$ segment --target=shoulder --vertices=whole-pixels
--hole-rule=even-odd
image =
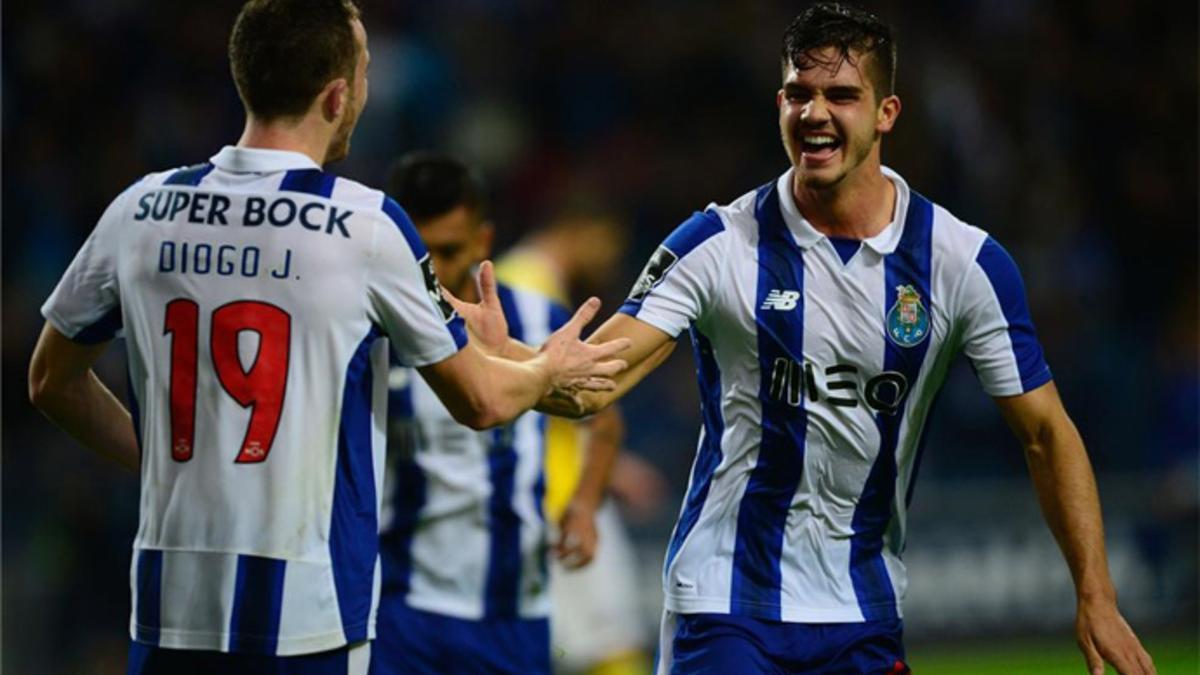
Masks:
[[[988,232],[981,228],[963,221],[941,205],[931,202],[932,215],[931,244],[935,265],[940,265],[957,277],[971,268],[985,242],[990,239]],[[925,199],[914,192],[915,197]]]

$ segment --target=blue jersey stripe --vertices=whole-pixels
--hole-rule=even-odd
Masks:
[[[208,162],[206,162],[178,170],[173,173],[164,181],[164,185],[180,185],[197,186],[202,180],[206,176],[214,169],[214,165]]]
[[[280,191],[290,191],[304,193],[327,198],[331,197],[336,181],[336,176],[315,168],[287,170],[279,187]]]
[[[513,505],[518,454],[514,446],[515,422],[492,430],[488,458],[489,481],[492,489],[488,504],[489,527],[490,531],[489,554],[484,593],[484,615],[488,618],[516,618],[521,574],[521,559],[520,542],[521,520]],[[513,290],[506,285],[498,285],[497,294],[509,328],[509,335],[516,340],[523,340],[526,332]]]
[[[419,451],[419,437],[413,419],[412,382],[405,386],[389,390],[389,406],[388,411],[389,427],[402,429],[403,439],[388,449],[391,468],[393,517],[390,526],[381,536],[382,582],[384,596],[403,598],[411,588],[412,562],[412,545],[422,509],[427,500],[427,480],[414,455]],[[409,371],[411,377],[417,376],[415,371]],[[396,440],[394,434],[390,440]]]
[[[1052,377],[1045,360],[1027,304],[1025,288],[1017,266],[1007,251],[992,238],[987,237],[977,256],[976,262],[984,272],[995,293],[998,302],[1006,320],[1014,357],[1021,380],[1023,392],[1028,392],[1048,382]]]
[[[80,330],[71,338],[73,342],[88,345],[95,345],[112,340],[123,326],[123,317],[120,305],[115,305],[96,321]]]
[[[785,399],[775,399],[770,395],[772,375],[777,363],[803,363],[804,311],[804,257],[784,224],[775,183],[771,182],[758,191],[754,212],[759,226],[758,258],[759,266],[755,309],[760,382],[758,398],[762,409],[762,433],[758,457],[740,504],[733,558],[730,613],[770,620],[781,620],[781,558],[787,517],[803,471],[807,415],[802,396],[792,405]],[[792,291],[800,293],[795,307],[784,310],[764,303],[771,291]]]
[[[690,331],[696,363],[704,434],[703,442],[698,449],[685,502],[669,544],[664,566],[664,575],[668,571],[673,561],[697,522],[707,498],[715,471],[722,459],[721,441],[724,431],[724,421],[721,405],[721,375],[711,345],[706,336],[693,326]]]
[[[928,329],[923,338],[909,346],[901,346],[888,337],[885,318],[885,331],[880,337],[884,346],[884,371],[901,374],[905,383],[894,402],[894,412],[877,412],[875,422],[882,442],[869,473],[851,522],[850,575],[857,599],[865,620],[896,619],[898,615],[895,596],[882,553],[885,533],[892,517],[897,477],[896,452],[909,394],[915,386],[931,340]],[[896,250],[885,257],[885,282],[882,295],[884,318],[898,303],[899,287],[911,285],[924,305],[928,327],[933,323],[929,316],[936,299],[931,296],[932,203],[912,190],[904,223],[904,230]]]
[[[373,427],[372,412],[373,375],[370,356],[371,347],[380,335],[379,329],[373,325],[357,348],[347,367],[338,435],[338,450],[330,534],[330,552],[337,598],[346,640],[350,642],[365,640],[373,593],[374,573],[378,549],[377,519],[372,436]]]
[[[286,561],[258,556],[238,555],[230,624],[230,639],[229,648],[230,652],[275,655],[277,646],[282,607]]]
[[[525,332],[523,321],[518,309],[517,303],[514,291],[509,287],[502,284],[497,284],[497,293],[503,313],[508,324],[509,332],[510,337],[517,340],[524,340]]]
[[[637,317],[637,313],[650,289],[664,278],[677,263],[707,240],[724,230],[724,225],[719,215],[715,211],[709,210],[704,212],[696,212],[673,231],[654,254],[639,279],[638,284],[646,284],[645,289],[636,287],[631,295],[617,311]]]
[[[398,203],[390,197],[385,195],[381,206],[382,210],[392,221],[403,235],[411,250],[415,259],[419,261],[427,255],[427,249],[416,230],[415,226],[408,215]]]
[[[159,644],[161,625],[161,596],[163,554],[161,550],[140,549],[138,553],[136,574],[137,592],[137,602],[135,624],[136,641],[154,645]]]
[[[518,593],[521,575],[521,561],[520,540],[521,520],[513,506],[518,455],[513,445],[514,428],[511,424],[491,431],[492,440],[488,456],[489,478],[492,490],[488,503],[488,514],[490,530],[489,554],[484,595],[484,618],[517,618]]]

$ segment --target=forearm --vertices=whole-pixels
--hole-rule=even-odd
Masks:
[[[137,471],[140,463],[140,454],[131,415],[125,407],[92,371],[88,371],[73,381],[48,383],[34,389],[31,397],[35,406],[53,422],[86,447],[132,471]]]
[[[1101,511],[1095,479],[1081,437],[1065,413],[1057,423],[1047,425],[1024,444],[1026,458],[1045,518],[1062,551],[1073,577],[1078,597],[1081,601],[1093,599],[1115,600],[1115,591],[1108,571]]]
[[[606,493],[611,473],[623,440],[624,428],[620,414],[616,408],[608,408],[591,419],[588,426],[588,440],[579,482],[572,498],[573,505],[594,511],[603,500]]]
[[[615,388],[607,391],[587,391],[572,395],[556,390],[551,391],[537,403],[536,411],[567,418],[577,419],[592,415],[606,409],[613,403],[621,398],[647,375],[665,361],[673,351],[677,343],[673,341],[665,341],[641,359],[630,363],[629,367],[614,377]]]
[[[485,355],[484,368],[480,380],[480,392],[484,401],[482,405],[485,419],[481,420],[481,426],[485,428],[507,423],[532,407],[547,394],[551,386],[551,376],[543,357],[535,356],[526,360],[517,361],[506,358]]]

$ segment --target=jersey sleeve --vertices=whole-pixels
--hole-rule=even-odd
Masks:
[[[970,360],[985,391],[992,396],[1014,396],[1036,389],[1052,379],[1028,309],[1024,284],[1014,261],[1002,246],[990,237],[985,240],[967,274],[960,295],[960,317],[963,327],[963,351]]]
[[[73,341],[84,344],[99,344],[120,336],[123,327],[118,280],[117,254],[120,249],[120,227],[129,193],[127,189],[110,203],[54,290],[41,308],[42,315],[58,331]]]
[[[429,254],[410,219],[400,206],[389,197],[385,197],[383,206],[384,222],[379,222],[372,263],[367,282],[373,319],[389,337],[395,357],[405,366],[418,367],[440,362],[456,353],[467,344],[467,336],[464,322],[442,296]]]
[[[721,264],[718,235],[726,229],[719,215],[711,209],[704,212],[697,212],[667,237],[650,258],[619,311],[643,321],[675,337],[700,318],[709,304],[719,281]]]

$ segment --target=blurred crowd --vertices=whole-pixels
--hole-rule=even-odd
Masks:
[[[897,26],[899,47],[898,91],[904,105],[897,129],[884,144],[884,160],[922,193],[990,232],[1011,251],[1025,275],[1032,313],[1064,399],[1088,445],[1102,485],[1131,476],[1147,488],[1133,506],[1109,517],[1137,534],[1146,557],[1181,546],[1195,556],[1200,405],[1197,176],[1197,7],[1193,4],[1011,0],[903,2],[863,2]],[[490,183],[501,249],[535,229],[589,212],[624,223],[619,264],[587,276],[575,291],[600,294],[614,310],[651,251],[675,225],[710,202],[727,202],[785,170],[775,113],[780,36],[803,2],[472,0],[409,2],[362,0],[371,53],[370,98],[347,160],[333,170],[369,184],[380,184],[393,157],[416,148],[444,149],[481,168]],[[98,672],[81,664],[123,663],[129,547],[136,521],[136,479],[96,460],[35,413],[25,399],[24,372],[42,320],[37,310],[111,197],[146,172],[202,161],[240,135],[242,116],[225,57],[226,39],[240,2],[172,3],[131,0],[67,0],[51,3],[4,2],[3,105],[3,667],[11,672]],[[625,402],[628,447],[667,477],[671,494],[664,509],[635,509],[637,538],[662,549],[685,485],[699,423],[690,349],[682,349]],[[1025,460],[967,367],[955,368],[935,412],[920,478],[923,485],[1022,476]],[[102,363],[102,375],[116,391],[124,391],[123,354],[114,348]]]

